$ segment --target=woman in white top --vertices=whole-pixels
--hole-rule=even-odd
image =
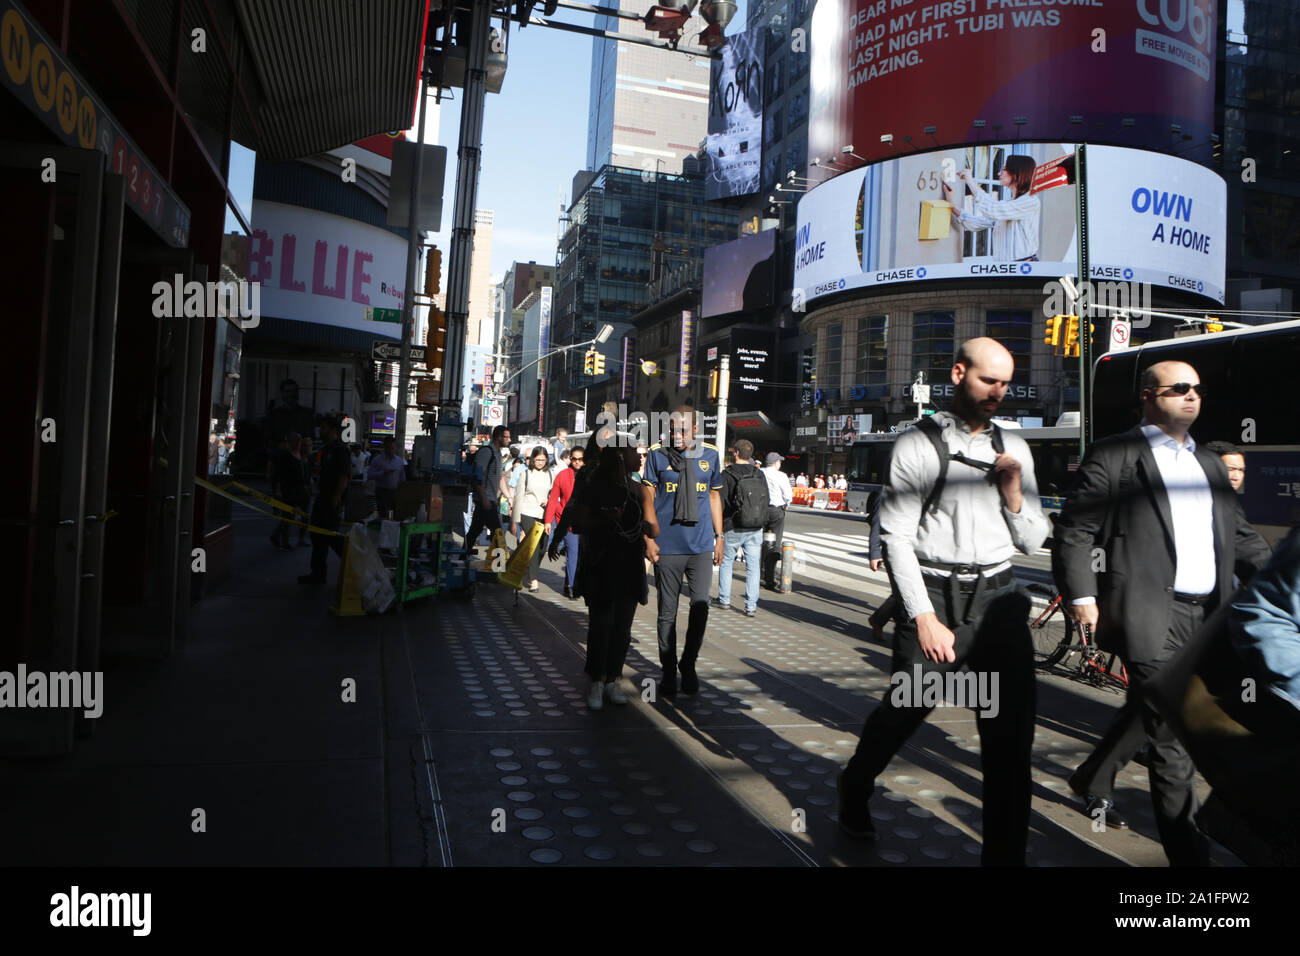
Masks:
[[[543,521],[553,481],[553,477],[549,469],[549,454],[544,446],[539,445],[533,448],[525,471],[519,476],[515,486],[511,517],[511,530],[518,540],[522,526],[522,533],[527,534],[535,524]],[[528,590],[535,593],[539,588],[537,575],[542,557],[546,550],[550,527],[546,526],[530,561]]]
[[[954,188],[947,183],[943,184],[945,196],[952,205],[953,214],[962,228],[972,231],[991,228],[990,257],[1001,261],[1035,261],[1039,260],[1041,203],[1039,196],[1029,194],[1036,163],[1031,157],[1011,154],[997,177],[1003,187],[1012,189],[1013,199],[995,200],[975,181],[969,168],[958,171],[957,176],[970,190],[974,198],[975,213],[967,213],[961,210],[961,199]]]

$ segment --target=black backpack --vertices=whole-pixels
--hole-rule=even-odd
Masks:
[[[740,530],[762,529],[767,521],[769,499],[767,483],[760,470],[751,464],[743,466],[732,466],[728,468],[732,478],[732,484],[725,508],[726,516],[731,519],[733,527]]]
[[[921,514],[922,518],[936,510],[945,484],[949,460],[956,460],[976,465],[960,453],[950,453],[943,436],[943,428],[931,417],[925,417],[914,426],[934,445],[940,464],[939,473],[924,502]],[[992,446],[996,455],[1004,452],[1004,443],[1001,429],[994,423],[990,423]]]

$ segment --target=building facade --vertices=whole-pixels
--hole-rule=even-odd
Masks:
[[[679,46],[682,51],[699,50],[701,56],[689,57],[680,53],[600,38],[593,39],[586,169],[594,170],[611,165],[672,174],[681,173],[683,161],[696,153],[706,132],[709,84],[709,57],[695,42],[704,22],[698,16],[690,19]],[[596,17],[597,29],[645,35],[643,22],[600,15]],[[622,0],[617,4],[622,11],[643,16],[652,5],[652,0]]]

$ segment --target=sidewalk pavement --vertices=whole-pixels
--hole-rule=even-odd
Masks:
[[[105,672],[104,717],[67,758],[0,761],[8,784],[0,795],[0,816],[24,822],[5,842],[10,865],[873,865],[978,865],[981,827],[979,750],[973,711],[939,708],[891,763],[873,808],[880,840],[864,844],[842,835],[835,824],[835,778],[854,748],[864,717],[888,686],[888,649],[867,641],[867,616],[884,592],[844,593],[803,578],[791,596],[762,591],[757,618],[712,609],[702,657],[700,694],[650,702],[639,696],[659,675],[654,629],[656,594],[637,615],[625,683],[630,705],[588,712],[582,670],[586,606],[560,597],[560,565],[543,563],[541,593],[520,595],[484,582],[473,599],[445,595],[376,617],[334,619],[327,612],[331,589],[306,590],[294,580],[307,569],[309,550],[280,554],[266,545],[272,521],[239,515],[236,571],[195,608],[190,642],[166,661],[118,661]],[[1065,785],[1121,701],[1118,695],[1046,675],[1040,681],[1029,865],[1163,865],[1143,767],[1129,767],[1121,781],[1120,804],[1135,830],[1096,833]]]

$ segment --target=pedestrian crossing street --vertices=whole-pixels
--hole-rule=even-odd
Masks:
[[[788,530],[784,532],[784,540],[796,544],[794,575],[795,579],[814,580],[828,574],[888,588],[888,581],[884,571],[873,573],[869,567],[869,537],[868,533],[852,534],[835,534],[824,532],[792,532]],[[1039,556],[1050,556],[1050,550],[1041,548],[1035,553]]]

